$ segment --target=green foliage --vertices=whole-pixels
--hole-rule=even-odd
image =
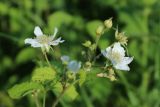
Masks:
[[[78,96],[78,92],[76,90],[75,86],[71,84],[68,84],[68,85],[65,92],[64,93],[63,97],[61,98],[63,99],[68,102],[68,101],[72,101]],[[57,82],[54,86],[52,90],[57,96],[59,96],[63,90],[63,87],[61,83],[59,82]]]
[[[26,48],[22,50],[21,50],[17,56],[16,57],[16,63],[19,64],[24,63],[30,60],[31,60],[36,57],[36,51],[35,53],[36,50],[32,48]]]
[[[9,96],[14,99],[18,99],[26,95],[30,94],[36,90],[42,89],[42,86],[40,84],[33,82],[23,82],[25,83],[18,84],[14,86],[10,89],[8,91]]]
[[[59,12],[56,12],[49,16],[48,19],[49,28],[52,30],[56,27],[60,27],[63,23],[65,25],[66,23],[66,25],[70,24],[73,20],[73,17],[67,13],[62,11],[57,11]]]
[[[87,74],[84,70],[80,70],[79,73],[79,86],[82,86],[86,79],[87,75]]]
[[[104,24],[99,20],[95,20],[91,21],[86,24],[86,28],[88,32],[90,35],[91,36],[93,36],[91,37],[95,39],[96,37],[96,30],[98,26]]]
[[[49,67],[42,67],[40,68],[36,68],[33,72],[32,77],[32,81],[35,81],[43,83],[45,82],[54,80],[56,77],[56,72],[53,68]]]
[[[78,91],[77,93],[76,89],[74,85],[70,85],[66,91],[65,90],[64,97],[63,98],[67,101],[73,101],[78,95]]]
[[[16,83],[24,81],[28,79],[32,70],[34,65],[41,59],[43,59],[40,55],[35,49],[27,48],[24,45],[24,39],[28,37],[32,38],[34,26],[38,25],[46,29],[46,33],[52,34],[54,27],[58,27],[62,34],[62,38],[66,41],[59,47],[54,48],[54,52],[48,55],[50,59],[54,59],[50,63],[56,66],[59,64],[59,57],[64,54],[81,60],[82,56],[81,55],[81,49],[85,47],[79,45],[88,40],[93,41],[96,37],[96,28],[103,23],[102,22],[106,18],[113,17],[114,27],[118,27],[119,31],[124,31],[129,40],[128,46],[129,56],[134,56],[134,62],[130,65],[131,69],[131,72],[122,72],[116,76],[118,81],[110,83],[105,77],[105,79],[97,78],[95,73],[92,75],[93,72],[99,72],[93,68],[91,74],[85,76],[81,71],[78,75],[80,88],[78,89],[79,97],[73,103],[73,100],[68,101],[69,103],[64,102],[65,96],[61,100],[61,104],[57,106],[70,107],[76,107],[77,105],[81,107],[92,107],[97,106],[104,107],[108,106],[115,107],[160,107],[160,102],[159,98],[160,94],[160,84],[159,86],[160,78],[160,48],[159,31],[160,27],[159,21],[160,17],[159,0],[93,0],[73,0],[69,1],[65,0],[25,0],[21,1],[17,0],[1,0],[0,3],[0,85],[0,106],[17,107],[35,107],[31,98],[22,99],[19,101],[9,99],[5,93],[5,90],[12,86]],[[61,75],[63,68],[62,66],[58,66],[58,71],[47,72],[47,70],[34,73],[32,79],[37,82],[35,84],[40,80],[43,83],[50,81],[53,86],[54,94],[58,96],[62,92],[63,88],[62,83],[54,81],[55,78]],[[105,33],[104,34],[98,44],[97,55],[101,50],[99,49],[105,49],[112,41],[113,36],[109,34],[113,31]],[[12,96],[15,98],[24,96],[25,93],[39,89],[33,86],[29,91],[28,85],[27,86],[13,89],[18,91]],[[102,58],[101,56],[96,65],[102,64]],[[48,101],[46,105],[51,103],[52,96],[49,96]],[[75,93],[76,89],[74,88],[67,94]],[[41,66],[45,66],[43,63],[37,63]],[[68,99],[74,99],[73,95]],[[36,62],[32,65],[30,61]],[[20,90],[25,88],[23,92]],[[32,60],[37,57],[37,60]],[[38,65],[37,64],[36,66],[38,70]]]

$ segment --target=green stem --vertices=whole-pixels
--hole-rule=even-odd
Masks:
[[[44,91],[43,102],[43,107],[45,107],[46,95],[46,91]]]
[[[54,102],[52,106],[52,107],[56,107],[59,102],[60,99],[63,95],[67,89],[67,88],[68,87],[64,88],[58,97]]]
[[[33,96],[35,101],[36,107],[40,107],[39,101],[38,100],[38,95],[37,97],[36,92]]]
[[[51,67],[51,65],[48,59],[46,52],[43,52],[44,55],[47,62],[50,67]]]

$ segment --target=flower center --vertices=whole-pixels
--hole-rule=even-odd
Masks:
[[[43,36],[39,36],[36,38],[39,43],[42,44],[48,44],[50,42],[50,38],[48,36],[44,35]]]
[[[122,56],[117,52],[113,52],[111,55],[112,59],[114,62],[115,63],[119,63],[121,60]]]

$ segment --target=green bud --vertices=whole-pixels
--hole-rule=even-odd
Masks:
[[[118,40],[122,45],[127,45],[128,39],[125,35],[124,32],[120,32],[119,34],[118,30],[118,28],[115,33],[115,37],[117,41]]]
[[[91,70],[91,66],[92,66],[91,62],[87,61],[85,64],[85,69],[86,71],[90,71]]]
[[[112,26],[112,18],[110,18],[104,21],[105,28],[106,27],[107,28],[111,28]]]
[[[91,41],[86,41],[86,42],[82,44],[82,45],[86,47],[90,47],[91,45]]]
[[[101,25],[97,27],[99,28],[96,29],[96,34],[97,36],[101,36],[104,32],[104,27],[105,26]]]

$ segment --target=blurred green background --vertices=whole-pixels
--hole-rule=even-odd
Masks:
[[[118,26],[121,31],[125,31],[127,36],[129,37],[128,49],[131,56],[134,56],[134,60],[130,65],[132,71],[126,72],[118,72],[118,82],[111,82],[105,78],[98,78],[94,77],[91,81],[87,81],[82,87],[78,89],[79,94],[80,94],[76,100],[59,104],[59,107],[125,107],[160,107],[160,0],[0,0],[0,107],[33,107],[35,106],[30,97],[25,97],[19,100],[12,100],[7,93],[7,89],[11,87],[15,84],[30,79],[30,75],[37,64],[42,62],[37,62],[41,56],[38,49],[34,49],[29,46],[24,45],[24,38],[34,37],[33,30],[36,25],[40,25],[44,32],[52,34],[55,26],[59,28],[58,36],[63,36],[61,37],[67,41],[55,49],[55,53],[52,54],[55,58],[65,54],[70,56],[75,59],[82,60],[81,52],[84,48],[81,44],[85,41],[88,40],[94,41],[95,37],[95,28],[107,18],[113,17],[114,27]],[[99,50],[103,49],[113,42],[114,32],[111,31],[104,34],[102,37],[98,46]],[[47,101],[48,106],[55,96],[51,93]]]

